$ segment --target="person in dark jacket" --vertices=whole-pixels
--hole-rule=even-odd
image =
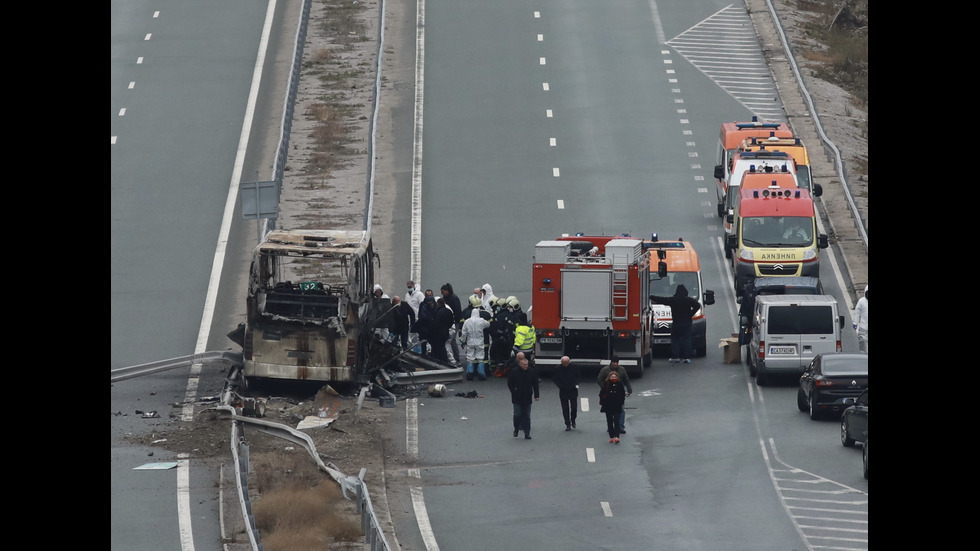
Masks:
[[[579,372],[578,366],[571,364],[571,359],[567,356],[563,356],[560,361],[560,365],[555,368],[552,374],[552,378],[559,391],[559,397],[561,405],[563,417],[566,426],[565,430],[568,431],[576,427]]]
[[[392,301],[395,309],[392,313],[394,317],[394,321],[393,334],[403,349],[409,348],[409,334],[410,328],[416,323],[416,316],[414,310],[408,301],[403,301],[397,296],[393,296]]]
[[[446,305],[443,299],[439,298],[436,303],[432,326],[432,330],[429,336],[429,341],[431,345],[433,357],[441,361],[448,363],[452,363],[448,355],[447,348],[447,342],[450,338],[450,332],[453,327],[455,322],[453,312]]]
[[[498,300],[490,328],[491,342],[490,357],[495,369],[495,377],[501,377],[506,376],[514,336],[513,331],[514,325],[510,316],[510,312],[507,308],[505,297]]]
[[[672,323],[671,332],[671,350],[672,354],[671,363],[677,363],[681,361],[685,363],[691,363],[690,358],[694,355],[692,341],[693,317],[700,310],[701,306],[697,300],[688,296],[688,289],[681,283],[676,289],[674,296],[667,297],[652,295],[648,298],[653,302],[669,306],[671,310]]]
[[[604,388],[611,374],[615,373],[619,381],[625,387],[627,398],[632,392],[632,388],[628,374],[625,368],[619,364],[619,357],[613,356],[609,359],[609,364],[603,367],[598,373],[597,380],[600,389]],[[619,423],[619,434],[626,434],[625,427],[625,409],[622,409],[620,414]]]
[[[456,337],[461,330],[464,319],[462,319],[462,307],[459,297],[455,294],[452,286],[449,282],[441,286],[441,293],[446,305],[451,309],[454,321],[449,332],[449,338],[453,356],[452,360],[456,362],[458,366],[462,367],[463,361],[461,351]]]
[[[518,360],[518,368],[510,371],[507,378],[507,384],[511,394],[514,413],[513,418],[514,431],[512,436],[517,437],[520,430],[524,431],[525,439],[531,439],[530,430],[531,432],[530,415],[533,395],[534,402],[540,399],[537,373],[531,369],[527,358],[520,356]]]
[[[620,430],[619,423],[620,417],[625,402],[626,394],[626,390],[617,373],[611,372],[604,386],[600,392],[600,411],[605,413],[609,438],[609,443],[620,444]]]
[[[426,345],[423,345],[422,351],[426,355],[432,355],[430,338],[432,334],[437,304],[434,298],[430,296],[426,296],[421,303],[417,320],[413,327],[413,331],[418,334],[420,341],[426,341]]]

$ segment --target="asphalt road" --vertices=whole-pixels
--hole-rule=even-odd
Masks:
[[[465,1],[425,5],[425,113],[421,281],[434,289],[447,280],[463,295],[489,281],[498,296],[515,295],[527,305],[534,243],[569,233],[629,233],[640,238],[654,232],[691,241],[701,254],[705,288],[716,290],[718,303],[708,308],[709,355],[687,366],[670,366],[659,357],[628,398],[627,436],[619,446],[607,444],[602,416],[595,411],[596,384],[588,377],[582,395],[592,401],[575,431],[565,432],[553,384],[542,379],[542,400],[532,409],[533,440],[512,439],[509,398],[502,380],[456,384],[447,398],[405,403],[406,422],[405,451],[418,457],[418,472],[410,491],[388,491],[402,549],[722,549],[867,548],[867,482],[861,478],[860,454],[839,445],[836,422],[814,422],[796,409],[794,378],[760,389],[742,364],[725,364],[715,344],[737,328],[731,273],[721,251],[722,229],[715,212],[712,173],[718,128],[723,121],[749,120],[751,98],[666,45],[686,33],[702,32],[722,65],[753,64],[763,59],[757,43],[735,47],[727,29],[753,29],[747,15],[723,2],[642,2],[611,5],[591,2],[487,3]],[[820,275],[827,289],[847,309],[840,259],[825,253]],[[485,398],[467,399],[451,395],[477,388]],[[853,334],[845,331],[844,351],[857,350]],[[774,91],[772,79],[760,86]]]
[[[814,422],[796,410],[794,382],[758,389],[742,365],[724,364],[712,343],[734,331],[736,309],[723,256],[711,174],[717,129],[722,121],[749,118],[747,102],[696,65],[676,55],[666,42],[729,16],[726,2],[658,1],[615,5],[549,0],[535,7],[511,0],[491,4],[467,1],[428,4],[426,14],[425,148],[421,280],[426,288],[452,281],[460,294],[489,281],[498,295],[516,294],[527,305],[534,243],[565,233],[659,233],[692,241],[701,254],[706,287],[718,292],[718,303],[709,308],[709,356],[688,366],[667,366],[662,357],[635,385],[628,407],[628,435],[618,447],[607,443],[591,376],[582,381],[583,410],[577,431],[564,432],[553,384],[542,379],[542,400],[533,408],[534,440],[511,438],[509,397],[501,379],[455,386],[454,391],[480,390],[484,398],[426,399],[404,403],[405,422],[393,428],[396,442],[418,442],[418,471],[411,487],[388,490],[402,549],[617,549],[810,548],[830,542],[839,547],[867,549],[867,482],[860,477],[860,450],[840,447],[835,422]],[[240,312],[240,284],[255,231],[252,223],[234,223],[213,328],[199,330],[219,221],[231,178],[266,3],[178,7],[180,26],[168,27],[169,12],[126,2],[112,4],[112,368],[228,346],[224,334]],[[112,549],[173,549],[187,544],[173,503],[193,503],[195,548],[217,549],[213,466],[190,467],[187,494],[181,496],[180,470],[132,471],[144,462],[179,460],[132,444],[126,434],[152,432],[154,424],[131,413],[148,409],[168,416],[188,392],[188,370],[179,370],[146,382],[127,381],[112,388],[112,425]],[[404,194],[392,214],[395,282],[406,280],[409,225]],[[406,160],[413,129],[405,107],[394,112],[395,159]],[[270,152],[277,124],[270,119],[254,124],[256,147]],[[245,181],[268,175],[272,162],[256,154],[241,168]],[[847,303],[829,257],[820,270],[827,290]],[[201,379],[198,396],[217,391],[219,381]],[[276,98],[263,91],[264,113],[275,113]],[[292,49],[287,36],[270,47],[275,52]],[[281,79],[281,61],[266,68]],[[732,65],[759,54],[725,58]],[[856,511],[842,517],[832,511],[847,507]],[[734,49],[713,43],[723,57]],[[857,350],[848,332],[844,350]],[[397,47],[411,45],[411,29]]]
[[[111,261],[111,368],[124,367],[229,347],[225,334],[238,323],[245,294],[240,289],[257,233],[254,225],[241,222],[239,204],[227,209],[232,183],[270,177],[284,85],[254,91],[252,83],[269,5],[278,8],[269,41],[269,51],[291,55],[296,16],[295,2],[252,0],[244,2],[176,2],[161,7],[144,1],[111,2]],[[218,503],[213,498],[218,466],[140,444],[171,428],[171,417],[184,418],[197,398],[218,395],[223,375],[215,369],[198,374],[189,367],[151,376],[124,381],[111,385],[110,476],[111,548],[128,551],[170,549],[220,550]],[[251,141],[256,154],[239,155],[250,96],[259,114]],[[271,57],[263,67],[264,80],[282,79],[282,58]],[[229,252],[216,263],[215,251],[224,244]],[[232,212],[227,227],[222,226],[224,212]],[[281,45],[283,29],[287,46]]]

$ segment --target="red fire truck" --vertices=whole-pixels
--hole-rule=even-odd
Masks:
[[[576,235],[536,243],[532,274],[533,323],[537,331],[535,350],[535,365],[545,371],[558,364],[562,356],[567,355],[582,367],[608,366],[610,356],[616,355],[631,377],[642,377],[644,368],[652,363],[651,338],[651,309],[649,295],[651,257],[641,240],[625,236],[609,236],[587,237]],[[660,263],[665,276],[667,263]]]

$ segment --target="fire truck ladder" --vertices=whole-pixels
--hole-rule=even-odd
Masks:
[[[612,319],[619,321],[628,320],[628,277],[629,271],[627,265],[614,265],[612,271],[613,278],[612,289]]]

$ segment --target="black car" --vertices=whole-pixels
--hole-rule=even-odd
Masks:
[[[857,442],[866,442],[868,431],[868,389],[865,389],[855,401],[849,406],[844,411],[841,418],[840,437],[842,445],[846,447],[852,447]]]
[[[800,379],[800,386],[797,399],[800,412],[809,412],[810,418],[814,420],[831,413],[840,413],[851,404],[846,400],[857,398],[868,386],[868,355],[857,353],[827,353],[817,355],[806,368]]]

